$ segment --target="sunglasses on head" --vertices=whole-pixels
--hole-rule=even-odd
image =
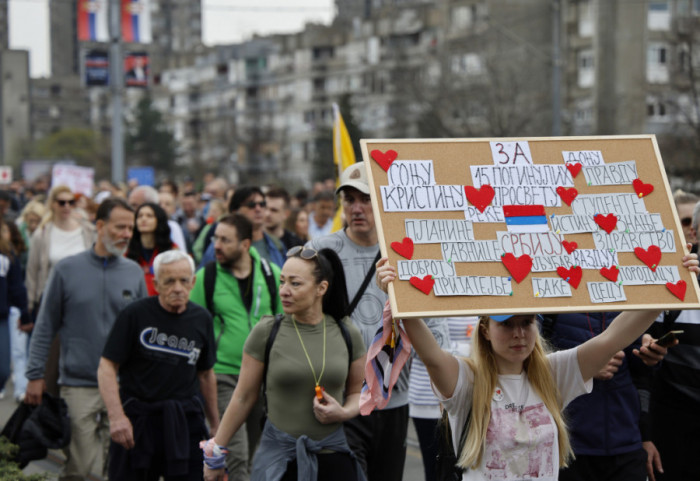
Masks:
[[[681,219],[681,225],[684,227],[688,227],[690,226],[692,222],[692,218],[690,217],[685,217]]]
[[[247,208],[252,209],[256,208],[258,206],[262,208],[265,208],[266,206],[266,201],[254,202],[256,201],[251,201],[244,204]]]
[[[310,260],[317,256],[318,252],[314,249],[302,246],[295,246],[287,251],[286,258],[298,256],[305,260]]]
[[[57,204],[61,207],[63,207],[67,205],[74,206],[76,202],[73,198],[72,200],[56,200]]]

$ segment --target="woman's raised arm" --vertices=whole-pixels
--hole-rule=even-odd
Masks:
[[[428,327],[422,319],[404,319],[402,322],[414,349],[425,365],[431,380],[437,389],[443,396],[448,398],[452,396],[457,383],[459,372],[459,367],[457,359],[449,353],[441,349]],[[396,269],[388,263],[388,259],[384,257],[377,262],[377,282],[381,289],[387,292],[389,283],[396,279]]]

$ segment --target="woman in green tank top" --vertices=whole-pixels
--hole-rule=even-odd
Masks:
[[[348,303],[342,264],[334,251],[328,249],[316,250],[300,246],[290,249],[281,273],[280,294],[284,315],[277,318],[266,316],[256,325],[246,341],[239,381],[215,437],[203,444],[205,455],[204,479],[208,481],[223,479],[224,448],[231,436],[242,426],[263,385],[268,415],[260,445],[254,458],[251,475],[251,481],[303,480],[308,481],[326,479],[355,481],[365,478],[346,442],[342,422],[359,415],[359,398],[364,376],[365,349],[360,332],[345,315]]]

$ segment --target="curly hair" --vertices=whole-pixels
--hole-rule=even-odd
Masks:
[[[158,204],[149,202],[141,205],[136,211],[135,219],[137,219],[141,210],[147,207],[153,211],[156,219],[156,226],[154,234],[155,242],[155,247],[158,252],[164,252],[172,248],[172,242],[170,238],[170,229],[168,222],[167,214]],[[143,251],[143,247],[141,239],[141,234],[138,229],[138,224],[135,222],[133,234],[130,240],[127,252],[125,256],[137,262],[142,255]]]

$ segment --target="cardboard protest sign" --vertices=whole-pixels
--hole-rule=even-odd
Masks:
[[[700,309],[700,296],[697,279],[682,266],[681,257],[687,252],[682,231],[654,136],[619,136],[512,139],[391,140],[361,140],[382,253],[398,268],[398,278],[389,293],[395,317],[411,317],[519,313],[580,312],[653,309]]]
[[[52,171],[52,179],[51,188],[61,185],[67,186],[75,193],[81,193],[88,197],[92,197],[94,182],[94,168],[62,164],[54,164]]]

